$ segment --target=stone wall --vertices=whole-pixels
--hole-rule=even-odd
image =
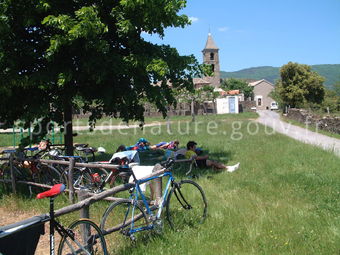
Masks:
[[[256,112],[256,102],[254,101],[240,101],[239,104],[239,112]]]
[[[293,109],[289,109],[287,116],[290,120],[291,119],[298,121],[301,123],[306,124],[317,127],[319,129],[338,134],[340,134],[340,118],[338,117],[331,117],[329,116],[325,117],[321,117],[312,114],[306,110],[301,109],[297,109],[291,108]]]
[[[168,114],[170,116],[190,116],[191,114],[191,104],[189,103],[178,103],[176,108],[172,107],[169,109]],[[195,115],[202,115],[214,113],[214,107],[213,103],[208,103],[204,102],[206,103],[195,103],[194,108]],[[144,116],[154,117],[157,116],[162,116],[162,113],[158,112],[158,110],[153,106],[149,104],[147,104],[143,107],[145,107],[145,111]]]

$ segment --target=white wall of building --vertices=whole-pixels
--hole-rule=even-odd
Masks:
[[[237,96],[228,96],[225,98],[217,98],[216,101],[216,106],[217,114],[235,113],[239,113],[239,97]]]

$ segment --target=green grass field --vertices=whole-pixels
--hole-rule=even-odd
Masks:
[[[200,176],[197,182],[204,188],[208,201],[208,217],[204,224],[193,227],[183,226],[182,231],[172,231],[166,223],[163,235],[154,234],[139,239],[135,246],[128,240],[122,243],[117,254],[221,254],[340,254],[340,159],[331,153],[309,145],[303,144],[280,134],[272,134],[271,130],[248,119],[255,116],[234,115],[221,117],[208,116],[200,118],[201,124],[174,123],[171,127],[172,134],[166,131],[166,126],[132,130],[114,131],[108,134],[80,134],[75,138],[77,142],[87,142],[94,146],[104,146],[108,153],[101,157],[108,158],[119,144],[131,145],[140,137],[148,138],[152,143],[174,139],[179,139],[183,147],[188,140],[194,140],[214,159],[229,164],[241,162],[241,168],[233,173],[217,173],[210,170],[197,169],[195,173]],[[38,201],[23,195],[1,195],[0,207],[28,212],[42,213],[47,211],[48,200]],[[91,207],[91,217],[98,222],[108,203],[100,202]],[[79,215],[75,213],[60,218],[63,223],[69,223]],[[58,208],[67,205],[66,196],[56,199]],[[179,179],[183,177],[183,173],[175,172]],[[108,243],[111,235],[107,235]]]

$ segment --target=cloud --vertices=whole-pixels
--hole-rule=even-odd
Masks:
[[[199,19],[196,17],[189,17],[189,20],[193,23],[198,22]]]
[[[225,32],[229,30],[229,27],[221,27],[217,29],[219,30],[217,31],[224,32]]]

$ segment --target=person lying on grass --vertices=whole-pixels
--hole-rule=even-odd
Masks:
[[[209,155],[202,156],[198,156],[196,152],[196,147],[197,143],[193,141],[189,141],[187,144],[187,151],[184,156],[188,159],[195,159],[198,167],[201,168],[213,167],[211,168],[217,171],[224,170],[224,169],[228,172],[232,172],[238,169],[240,165],[239,161],[236,165],[231,166],[227,166],[219,162],[211,160],[208,159]]]
[[[178,140],[173,140],[175,141],[165,142],[161,142],[155,145],[151,145],[150,148],[154,150],[159,149],[167,149],[176,150],[178,148],[179,142]]]

